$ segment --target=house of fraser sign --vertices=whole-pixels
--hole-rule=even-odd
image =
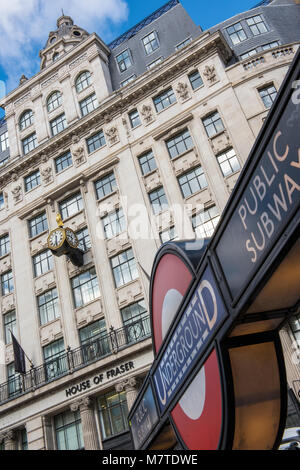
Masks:
[[[135,449],[151,448],[151,443],[164,433],[166,423],[170,423],[177,441],[186,449],[276,449],[281,440],[286,418],[286,380],[283,356],[278,331],[291,313],[299,310],[299,281],[292,279],[300,270],[299,212],[300,208],[300,93],[299,50],[250,154],[213,237],[205,248],[196,252],[190,249],[192,242],[170,242],[162,245],[155,258],[150,282],[150,308],[155,361],[128,416]],[[263,301],[255,303],[259,295]]]

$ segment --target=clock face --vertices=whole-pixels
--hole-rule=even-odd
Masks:
[[[79,242],[77,237],[75,233],[71,229],[67,228],[66,229],[66,238],[70,246],[74,248],[77,248]]]
[[[63,243],[64,239],[64,234],[63,230],[58,228],[50,233],[48,240],[48,243],[50,247],[56,249],[60,247]]]

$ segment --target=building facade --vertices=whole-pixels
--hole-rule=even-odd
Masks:
[[[177,0],[172,0],[107,46],[96,33],[90,34],[74,24],[70,17],[63,15],[40,53],[41,71],[31,78],[21,77],[20,85],[0,101],[6,116],[0,123],[0,260],[1,294],[0,336],[2,360],[0,364],[0,445],[2,449],[124,449],[132,447],[127,424],[127,414],[153,361],[149,313],[149,276],[156,251],[163,242],[174,239],[192,239],[211,236],[247,157],[299,45],[299,6],[292,1],[265,2],[206,31],[195,24]],[[54,257],[47,245],[48,232],[56,227],[57,212],[65,225],[77,233],[84,256],[84,265],[76,268],[66,256]],[[290,392],[298,404],[300,376],[295,358],[300,329],[299,314],[282,332]],[[15,372],[11,331],[27,354],[27,372],[24,376]]]

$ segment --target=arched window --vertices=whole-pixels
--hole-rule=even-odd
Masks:
[[[60,92],[58,91],[54,91],[49,97],[47,101],[47,108],[48,112],[50,112],[59,107],[62,103],[62,96]]]
[[[33,123],[34,119],[33,113],[32,110],[26,110],[21,116],[19,122],[19,126],[20,130],[23,130],[30,126]]]
[[[86,71],[84,71],[78,76],[75,83],[76,89],[76,90],[78,93],[82,91],[84,89],[88,87],[91,83],[91,76],[90,72]]]

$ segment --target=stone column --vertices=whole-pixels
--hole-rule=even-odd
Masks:
[[[133,377],[126,379],[121,382],[117,383],[115,388],[118,393],[125,391],[126,395],[127,403],[129,412],[138,394],[139,379]]]
[[[4,439],[4,444],[6,452],[7,451],[13,451],[18,449],[17,433],[13,430],[7,430],[9,431],[5,431],[2,435]]]
[[[100,449],[98,436],[93,407],[93,402],[92,398],[88,397],[84,397],[73,403],[72,403],[70,407],[73,412],[79,409],[80,413],[82,428],[84,444],[85,450],[98,450]]]

